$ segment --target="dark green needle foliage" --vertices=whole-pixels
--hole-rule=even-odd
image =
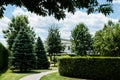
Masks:
[[[38,37],[35,47],[35,53],[37,58],[36,63],[37,61],[37,69],[48,69],[50,65],[50,64],[47,58],[46,52],[43,45],[42,41],[40,37]]]
[[[28,25],[29,23],[27,16],[23,15],[18,15],[20,16],[12,17],[11,21],[8,25],[8,26],[6,30],[3,30],[3,33],[8,45],[8,48],[11,50],[13,44],[15,39],[17,36],[17,35],[21,28],[26,28],[29,32],[30,37],[31,35],[31,39],[33,42],[34,44],[34,40],[35,34],[32,28]]]
[[[12,64],[12,66],[16,69],[20,70],[20,72],[25,72],[30,70],[34,68],[35,68],[36,64],[35,66],[36,59],[34,54],[33,45],[31,41],[31,39],[29,35],[29,31],[28,33],[27,30],[23,29],[21,29],[18,34],[12,47],[13,55],[14,59],[13,57]]]

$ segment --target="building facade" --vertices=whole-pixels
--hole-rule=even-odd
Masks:
[[[71,41],[67,39],[61,39],[61,43],[65,46],[64,51],[61,52],[66,53],[70,54],[71,52]]]

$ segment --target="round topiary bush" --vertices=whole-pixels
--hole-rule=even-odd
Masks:
[[[60,75],[64,76],[75,77],[87,79],[98,80],[120,80],[120,57],[80,57],[78,58],[60,58],[59,61],[59,71]]]

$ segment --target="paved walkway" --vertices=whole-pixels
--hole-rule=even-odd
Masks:
[[[22,78],[19,80],[40,80],[40,78],[46,75],[51,73],[58,72],[58,70],[51,70],[53,71],[44,72],[36,74],[29,75]]]

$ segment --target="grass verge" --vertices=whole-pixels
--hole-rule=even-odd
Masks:
[[[48,71],[58,69],[55,67],[53,67],[47,70],[31,70],[31,71],[26,73],[12,72],[12,71],[8,69],[7,71],[3,73],[3,71],[0,71],[0,80],[18,80],[23,77],[31,74],[39,73]]]
[[[10,70],[7,70],[5,73],[1,74],[0,79],[1,80],[18,80],[22,77],[28,75],[27,73],[14,73]]]
[[[62,76],[60,76],[58,72],[54,72],[56,73],[49,74],[45,76],[44,76],[39,80],[86,80],[88,79],[84,79],[74,78]]]

